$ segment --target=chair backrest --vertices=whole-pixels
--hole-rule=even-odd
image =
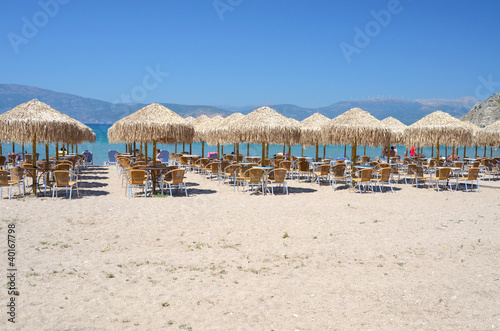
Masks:
[[[23,173],[24,175],[24,171],[23,169],[19,167],[15,167],[10,169],[11,181],[15,181],[17,182],[22,181]]]
[[[369,162],[370,158],[370,156],[363,155],[362,158],[362,162],[365,163]]]
[[[181,168],[183,169],[176,169],[171,171],[172,178],[171,180],[172,184],[178,184],[183,182],[184,177],[185,169]]]
[[[0,166],[2,166],[6,164],[7,162],[7,157],[3,155],[0,155]]]
[[[206,158],[201,158],[196,161],[197,164],[204,168],[210,161],[210,159]]]
[[[25,162],[31,162],[33,161],[32,156],[32,154],[25,154],[24,157]]]
[[[307,161],[299,161],[298,164],[298,168],[300,172],[308,172],[310,168],[309,162]]]
[[[256,168],[252,168],[248,170],[248,172],[250,180],[251,183],[255,183],[262,182],[263,178],[264,170],[262,169]]]
[[[336,165],[345,165],[345,160],[336,160]]]
[[[230,163],[228,160],[222,160],[224,161],[220,161],[219,166],[219,172],[224,172],[224,169],[231,164]]]
[[[480,163],[480,161],[474,161],[472,165],[472,167],[476,167],[475,168],[479,167]]]
[[[277,158],[273,160],[273,164],[275,168],[279,168],[281,161],[282,163],[282,158]]]
[[[470,180],[475,180],[477,179],[479,174],[480,168],[476,167],[473,167],[468,170],[468,175],[467,179]]]
[[[219,166],[220,162],[218,161],[214,161],[209,164],[210,168],[210,171],[213,173],[218,173],[219,171]]]
[[[0,185],[5,186],[3,185],[8,185],[8,171],[6,170],[0,170]]]
[[[457,168],[463,169],[463,167],[464,163],[461,161],[456,161],[458,162],[454,162],[453,165],[455,167],[459,167]]]
[[[69,185],[69,181],[70,175],[69,171],[63,170],[55,170],[53,173],[54,175],[56,186],[67,186]]]
[[[69,171],[71,168],[71,164],[65,163],[59,163],[61,164],[57,164],[56,167],[57,170],[64,170]]]
[[[345,174],[345,169],[346,169],[345,165],[341,164],[338,164],[332,167],[331,168],[332,174],[333,172],[334,177],[343,177]]]
[[[435,167],[436,161],[435,159],[431,159],[429,162],[429,165],[427,166],[431,167]]]
[[[160,153],[159,160],[164,163],[165,163],[169,162],[170,156],[170,154],[168,150],[161,150]]]
[[[189,158],[185,156],[180,156],[179,159],[180,164],[183,165],[188,165],[189,163]]]
[[[418,165],[414,164],[408,164],[407,167],[407,174],[409,175],[413,175],[413,169]]]
[[[92,152],[86,151],[82,154],[85,156],[85,162],[88,163],[93,163],[93,156]]]
[[[238,162],[242,162],[244,157],[242,154],[238,154],[236,158],[237,163]]]
[[[287,170],[287,171],[291,171],[291,169],[292,161],[290,161],[284,160],[286,161],[281,161],[279,164],[279,168],[283,168]]]
[[[283,168],[275,168],[277,169],[273,169],[272,173],[274,174],[274,182],[278,183],[282,183],[284,182],[286,178],[287,170]]]
[[[372,175],[373,169],[362,169],[361,172],[361,177],[360,175],[361,181],[370,181]]]
[[[397,157],[390,157],[390,163],[397,163]]]
[[[328,164],[323,164],[321,165],[320,166],[320,174],[321,176],[325,176],[329,174],[330,170],[330,165]]]
[[[391,173],[391,168],[387,166],[388,167],[381,168],[379,174],[380,172],[380,181],[385,182],[387,182],[389,180]]]
[[[439,170],[438,175],[438,179],[441,180],[445,180],[449,179],[451,170],[449,167],[445,167],[440,169]]]
[[[373,167],[378,166],[379,166],[379,163],[376,161],[370,161],[369,164],[369,166]]]
[[[144,184],[145,179],[147,178],[147,174],[145,170],[139,169],[133,169],[129,171],[130,183],[133,185],[140,185]]]
[[[231,176],[234,176],[237,169],[241,167],[241,165],[237,164],[231,164],[224,169],[224,173]]]
[[[393,164],[392,166],[391,164],[391,172],[394,174],[399,174],[399,166],[397,164]]]
[[[415,177],[422,177],[424,176],[423,169],[421,166],[417,166],[413,168],[413,170]]]
[[[116,154],[119,152],[116,150],[109,150],[108,153],[108,162],[113,163],[117,162],[116,161]]]
[[[262,163],[263,166],[268,167],[271,165],[271,160],[269,158],[265,158],[263,162]]]
[[[231,162],[235,160],[235,155],[233,154],[228,154],[224,155],[223,159]]]

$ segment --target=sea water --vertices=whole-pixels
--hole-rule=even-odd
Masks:
[[[124,154],[126,148],[124,144],[110,144],[107,137],[107,132],[111,125],[109,124],[87,124],[96,134],[96,143],[84,143],[78,145],[78,153],[82,153],[86,150],[93,153],[94,161],[94,165],[102,165],[108,161],[108,151],[113,149]],[[351,146],[326,145],[325,157],[329,159],[336,159],[340,157],[344,157],[344,152],[349,159],[351,154]],[[375,148],[366,146],[366,154],[364,146],[357,146],[357,155],[369,155],[375,157],[380,155],[382,151],[382,147]],[[6,155],[14,150],[17,153],[21,153],[23,149],[23,145],[2,142],[2,154]],[[198,142],[191,145],[184,143],[184,151],[192,154],[201,155],[202,149],[202,143]],[[262,152],[261,144],[249,144],[248,151],[250,156],[261,156]],[[269,145],[269,156],[272,157],[276,154],[283,152],[283,145]],[[303,155],[307,157],[316,157],[316,146],[304,147]],[[171,152],[175,152],[175,144],[157,144],[157,148]],[[298,156],[302,155],[302,145],[292,145],[292,155]],[[205,144],[204,150],[205,156],[210,152],[217,152],[217,145],[209,145]],[[45,157],[45,144],[37,144],[37,151],[40,155],[40,159]],[[229,154],[233,152],[233,144],[228,144],[223,146],[223,152]],[[239,147],[240,154],[247,155],[247,143],[241,143]],[[475,147],[468,147],[466,153],[470,158],[475,156]],[[406,149],[405,146],[397,145],[398,155],[404,155]],[[49,156],[55,155],[55,143],[49,144]],[[423,155],[430,156],[432,151],[432,147],[425,147],[423,150]],[[24,151],[31,154],[32,148],[31,144],[24,144]],[[148,143],[148,153],[151,157],[153,149],[152,143]],[[445,155],[446,150],[446,146],[440,146],[440,155]],[[183,152],[183,143],[177,144],[177,152]],[[478,149],[478,156],[484,156],[484,146]],[[323,158],[323,145],[319,145],[319,157]],[[500,156],[500,150],[493,148],[493,156]],[[463,147],[460,147],[457,154],[462,158],[463,156]],[[447,155],[451,154],[452,147],[448,146],[447,151]],[[486,148],[486,156],[490,156],[490,148]],[[136,144],[136,148],[140,149],[140,144]],[[72,149],[76,153],[76,147]],[[69,153],[72,148],[70,144]],[[58,148],[62,148],[61,143]],[[285,151],[288,152],[288,146]],[[434,147],[434,156],[436,151]]]

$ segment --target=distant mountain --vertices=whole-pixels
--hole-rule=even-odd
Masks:
[[[82,97],[29,86],[9,84],[0,84],[0,113],[7,111],[18,105],[36,98],[57,110],[85,123],[113,123],[122,118],[146,106],[146,104],[115,104],[99,100]],[[203,114],[211,117],[217,115],[226,116],[232,113],[229,111],[210,106],[186,105],[163,103],[164,106],[174,111],[184,117],[190,116],[197,117]]]
[[[333,118],[350,109],[356,107],[364,109],[380,120],[390,116],[395,117],[405,124],[409,125],[436,110],[442,110],[458,118],[466,114],[475,103],[480,100],[470,97],[464,97],[456,100],[436,99],[417,100],[413,101],[401,99],[371,99],[352,101],[341,101],[328,106],[317,108],[307,108],[289,104],[259,104],[243,106],[222,106],[186,105],[163,103],[163,105],[184,117],[190,116],[197,117],[203,114],[212,117],[217,115],[226,116],[236,111],[246,114],[264,105],[268,105],[285,116],[299,120],[303,120],[317,111],[328,117]],[[114,104],[99,100],[22,85],[6,84],[0,84],[0,113],[7,111],[20,104],[35,98],[72,117],[85,123],[113,123],[147,105],[145,104]]]
[[[475,124],[481,127],[486,126],[500,120],[500,92],[495,94],[486,100],[482,102],[476,103],[469,113],[462,117],[462,120]]]

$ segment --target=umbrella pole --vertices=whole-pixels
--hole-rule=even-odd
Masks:
[[[13,141],[12,146],[12,152],[15,153],[15,144]]]
[[[202,159],[204,156],[204,143],[206,142],[202,141]]]
[[[2,143],[0,140],[0,154],[1,156],[3,152],[2,151]]]
[[[439,143],[439,138],[437,139],[436,154],[436,162],[438,166],[439,164],[439,146],[440,148]]]
[[[476,154],[475,158],[477,159],[477,144],[476,147]]]
[[[59,160],[58,146],[58,142],[56,142],[56,154],[55,152],[56,156],[56,160]]]
[[[183,142],[182,154],[183,153],[185,152],[185,142]]]
[[[463,160],[466,156],[466,146],[464,146]]]
[[[288,147],[289,147],[288,152],[289,155],[287,156],[290,158],[287,158],[291,161],[292,160],[291,157],[291,144],[289,144]]]
[[[66,152],[64,153],[69,154],[69,142],[67,143]]]
[[[140,145],[140,154],[143,154],[143,142],[141,142]]]
[[[192,145],[190,142],[189,147],[189,151],[191,155],[192,153]]]
[[[446,144],[445,149],[445,159],[448,155],[448,154],[447,150],[448,146]]]
[[[71,153],[74,154],[74,144],[72,144],[71,147]]]
[[[153,167],[156,167],[156,140],[153,140],[153,155],[152,153],[153,161]],[[155,186],[156,180],[155,175],[156,177],[156,172],[154,169],[152,172],[152,194],[155,194]]]
[[[236,147],[237,149],[236,154],[238,157],[239,153],[239,143],[236,143]]]
[[[220,149],[220,145],[221,144],[217,143],[217,158],[220,159],[221,158]]]
[[[286,146],[287,145],[283,144],[283,154],[287,153],[286,152]]]
[[[484,153],[483,157],[486,157],[486,145],[484,145]]]
[[[432,146],[431,153],[431,157],[435,156],[434,155],[434,146]]]
[[[265,145],[266,147],[266,142],[263,141],[262,144],[262,154],[261,161],[262,165],[264,165],[265,153],[266,148]]]
[[[250,143],[247,143],[247,158],[249,155],[249,147]]]
[[[326,159],[326,144],[324,144],[323,147],[323,159]]]
[[[268,142],[266,145],[266,157],[269,158],[269,148],[270,144]]]
[[[492,157],[492,155],[493,149],[491,145],[490,150],[490,157]]]
[[[175,153],[177,153],[177,141],[175,144]]]
[[[356,160],[357,141],[357,136],[354,141],[354,143],[351,147],[351,161],[353,165],[355,164]]]
[[[364,153],[363,151],[364,154],[362,155],[366,155],[366,145],[364,145]]]
[[[319,156],[319,145],[316,141],[316,156],[315,161],[317,161]]]
[[[222,143],[221,148],[221,154],[224,155],[224,146]]]
[[[48,165],[49,161],[49,147],[47,142],[45,145],[46,158],[46,162]]]
[[[305,156],[304,155],[304,146],[305,145],[301,144],[301,157]]]
[[[34,133],[33,139],[33,143],[32,154],[33,152],[32,158],[32,162],[33,168],[36,168],[36,133]],[[33,179],[33,191],[36,198],[37,195],[36,184],[36,169],[32,171],[34,176]]]
[[[78,154],[78,145],[77,143],[75,149],[76,147],[76,154]]]
[[[346,151],[347,147],[346,149],[347,145],[344,145],[344,157],[345,159],[347,155]]]
[[[148,153],[147,142],[144,143],[145,148],[144,159],[146,162],[147,164]]]

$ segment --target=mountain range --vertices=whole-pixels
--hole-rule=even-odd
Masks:
[[[423,99],[414,101],[402,99],[380,98],[349,101],[341,101],[324,107],[314,108],[301,107],[293,104],[266,104],[285,116],[296,119],[300,121],[317,112],[321,113],[329,118],[333,118],[354,107],[358,107],[367,111],[377,118],[382,119],[391,116],[396,118],[405,124],[409,125],[436,110],[441,110],[449,113],[453,116],[459,118],[468,113],[474,105],[481,100],[471,97],[464,97],[456,100],[440,99]],[[36,98],[57,110],[70,116],[84,123],[112,123],[146,106],[148,104],[127,104],[121,103],[115,104],[108,102],[50,90],[29,86],[13,84],[0,84],[0,114],[13,108],[20,104]],[[227,116],[236,111],[246,114],[263,105],[233,106],[186,105],[167,103],[161,104],[184,117],[190,116],[197,117],[204,114],[210,117],[218,115]]]

